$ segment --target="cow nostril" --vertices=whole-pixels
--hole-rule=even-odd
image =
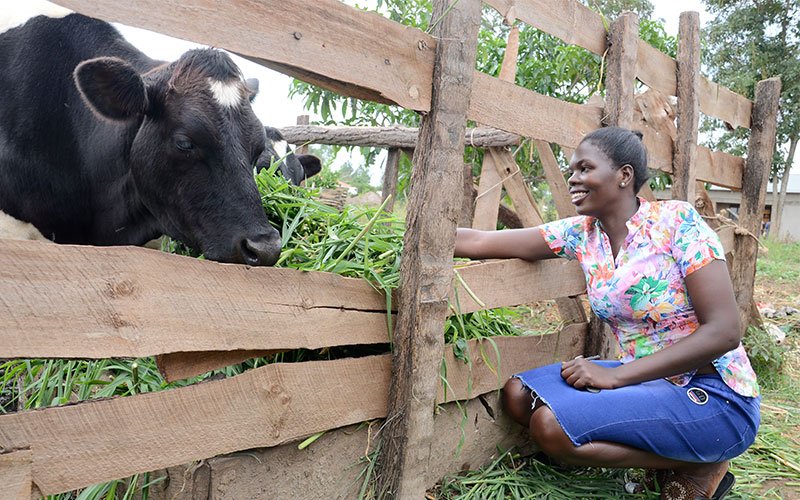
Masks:
[[[239,250],[242,262],[252,266],[270,266],[276,263],[280,255],[280,238],[271,238],[267,235],[260,235],[254,238],[244,238],[239,245]]]

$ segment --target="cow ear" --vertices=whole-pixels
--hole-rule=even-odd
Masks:
[[[259,89],[259,80],[256,78],[249,78],[245,80],[245,84],[248,91],[248,98],[250,102],[253,102],[258,93]]]
[[[304,172],[304,176],[306,179],[311,177],[315,175],[321,171],[321,162],[319,158],[313,155],[295,155],[299,161],[303,168]]]
[[[84,61],[77,66],[74,72],[74,76],[77,87],[88,106],[99,115],[108,119],[122,121],[135,119],[141,116],[147,108],[148,102],[144,81],[135,69],[123,60],[111,57],[102,57]]]

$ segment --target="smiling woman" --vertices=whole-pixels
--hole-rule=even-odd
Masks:
[[[585,136],[571,159],[570,191],[578,216],[524,229],[496,231],[457,230],[455,256],[475,258],[520,258],[532,261],[556,257],[579,260],[586,276],[588,297],[595,314],[610,326],[622,352],[618,361],[595,361],[580,358],[531,370],[513,376],[504,386],[504,408],[515,421],[529,428],[530,436],[542,450],[557,459],[571,464],[606,467],[645,467],[657,470],[663,499],[706,497],[720,498],[731,489],[735,478],[728,472],[728,460],[744,452],[754,440],[759,423],[759,389],[750,363],[740,341],[737,308],[720,240],[690,204],[679,201],[649,202],[635,195],[647,179],[647,159],[640,133],[610,126]]]

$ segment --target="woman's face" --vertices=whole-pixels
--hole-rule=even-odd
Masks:
[[[628,175],[621,169],[616,168],[606,154],[599,149],[591,142],[585,141],[578,146],[573,155],[570,164],[571,175],[568,180],[572,202],[575,206],[578,214],[583,215],[588,215],[599,218],[608,213],[619,199],[624,190],[620,188],[620,183],[629,182]]]

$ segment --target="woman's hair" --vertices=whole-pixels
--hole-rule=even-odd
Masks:
[[[622,166],[628,164],[634,169],[634,193],[638,193],[640,189],[650,177],[650,172],[647,166],[647,152],[642,140],[641,132],[618,127],[605,127],[596,130],[586,135],[581,142],[589,142],[600,150],[611,160],[613,168],[618,169]]]

